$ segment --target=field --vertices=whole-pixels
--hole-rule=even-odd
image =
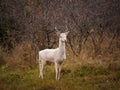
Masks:
[[[17,69],[13,69],[9,70],[7,65],[3,65],[0,69],[0,90],[120,90],[120,68],[113,68],[112,65],[104,66],[100,66],[96,64],[97,65],[85,64],[81,65],[80,63],[76,63],[75,61],[66,61],[63,66],[61,74],[61,79],[58,81],[55,80],[54,64],[48,65],[46,65],[44,69],[44,77],[43,81],[42,79],[37,76],[39,76],[39,72],[38,65],[36,65],[36,67],[32,69],[23,70]]]

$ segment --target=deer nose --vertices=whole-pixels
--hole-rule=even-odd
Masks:
[[[67,42],[67,39],[64,41]]]

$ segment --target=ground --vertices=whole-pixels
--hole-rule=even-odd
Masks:
[[[110,69],[109,67],[105,68],[101,67],[97,67],[92,65],[73,65],[72,68],[68,68],[72,66],[68,66],[64,65],[63,66],[61,74],[61,79],[58,81],[55,80],[55,78],[54,65],[49,65],[44,68],[44,79],[39,78],[39,71],[38,67],[34,68],[35,69],[23,70],[14,69],[16,70],[10,70],[6,69],[7,65],[6,67],[5,65],[0,68],[0,90],[120,90],[120,70],[116,69]]]

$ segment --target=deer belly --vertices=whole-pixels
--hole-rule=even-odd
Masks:
[[[48,55],[47,53],[45,60],[50,62],[54,62],[54,56],[53,55],[49,53]]]

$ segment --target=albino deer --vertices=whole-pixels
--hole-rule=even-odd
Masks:
[[[59,38],[59,47],[55,49],[47,49],[39,51],[39,65],[40,73],[39,78],[40,76],[43,80],[43,71],[44,65],[45,65],[47,61],[52,62],[55,64],[56,78],[56,80],[59,80],[60,78],[60,74],[62,66],[62,64],[66,59],[66,54],[65,43],[67,40],[67,36],[69,32],[70,31],[68,31],[64,33],[60,33],[58,30],[57,33],[56,33]],[[41,64],[40,62],[41,59]]]

